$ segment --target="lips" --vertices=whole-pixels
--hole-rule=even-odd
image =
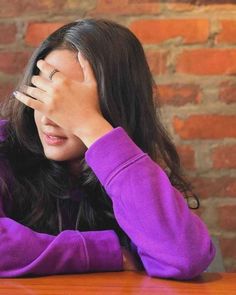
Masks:
[[[67,137],[60,135],[59,135],[52,133],[43,132],[44,135],[50,137],[54,138],[52,137],[59,138],[66,139]]]
[[[44,137],[44,141],[49,145],[60,145],[64,144],[67,139],[68,138],[60,135],[56,135],[51,133],[43,133]]]

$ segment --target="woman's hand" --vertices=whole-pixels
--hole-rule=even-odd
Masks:
[[[106,121],[102,115],[99,104],[99,100],[97,88],[97,83],[90,65],[88,62],[79,51],[78,57],[83,73],[84,78],[83,81],[72,80],[68,78],[62,73],[57,71],[53,76],[51,80],[48,78],[55,68],[43,60],[38,60],[37,65],[44,77],[40,76],[33,76],[31,82],[36,87],[24,86],[24,93],[20,92],[14,93],[17,99],[26,105],[42,113],[51,120],[61,127],[71,132],[82,139],[88,147],[91,143],[104,134],[112,130],[112,126]]]

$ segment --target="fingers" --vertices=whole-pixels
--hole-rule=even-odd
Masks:
[[[84,79],[84,81],[89,82],[95,82],[96,84],[96,80],[92,69],[87,59],[85,59],[80,51],[78,53],[78,59],[80,64],[83,71]]]
[[[60,72],[58,70],[53,76],[50,80],[50,76],[51,74],[55,69],[56,68],[52,66],[44,60],[39,60],[38,59],[37,66],[40,70],[46,79],[47,78],[49,80],[55,81],[53,80],[59,80],[65,76]]]
[[[38,88],[47,92],[51,92],[50,91],[52,87],[51,82],[47,79],[41,76],[32,76],[31,83]]]
[[[16,91],[13,93],[17,100],[21,101],[23,103],[27,106],[33,109],[37,110],[41,112],[43,112],[43,103],[28,96],[18,91]]]
[[[46,92],[40,89],[35,87],[25,86],[24,85],[23,90],[24,94],[26,94],[34,98],[43,102],[44,102],[49,99],[48,98],[48,97]]]

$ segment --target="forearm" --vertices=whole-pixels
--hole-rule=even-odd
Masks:
[[[101,271],[118,271],[123,269],[122,260],[122,255],[118,238],[114,232],[110,230],[104,231],[100,231],[82,232],[69,230],[61,232],[58,236],[54,236],[35,232],[28,228],[8,218],[0,217],[0,251],[1,255],[0,264],[0,277],[15,277],[31,275],[44,275],[64,273],[77,273]]]
[[[144,153],[137,147],[122,129],[118,128],[117,129],[98,140],[86,153],[86,160],[93,170],[112,199],[114,211],[116,217],[119,224],[137,247],[140,256],[147,272],[153,276],[167,277],[181,279],[186,279],[194,277],[203,271],[210,263],[214,255],[214,249],[206,227],[200,219],[190,211],[182,195],[173,187],[164,171]]]

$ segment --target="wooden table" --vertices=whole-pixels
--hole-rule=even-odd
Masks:
[[[187,295],[196,294],[200,295],[209,294],[216,295],[220,294],[231,295],[236,295],[236,273],[205,273],[199,278],[195,280],[182,282],[177,281],[152,278],[149,277],[143,273],[125,272],[115,272],[111,273],[98,273],[88,274],[66,275],[51,276],[32,278],[14,278],[0,279],[0,295],[19,295],[23,294],[38,295],[69,295],[80,294],[84,295],[93,294],[107,294],[111,295],[115,294],[152,295],[152,294],[165,295],[178,295],[176,294]]]

